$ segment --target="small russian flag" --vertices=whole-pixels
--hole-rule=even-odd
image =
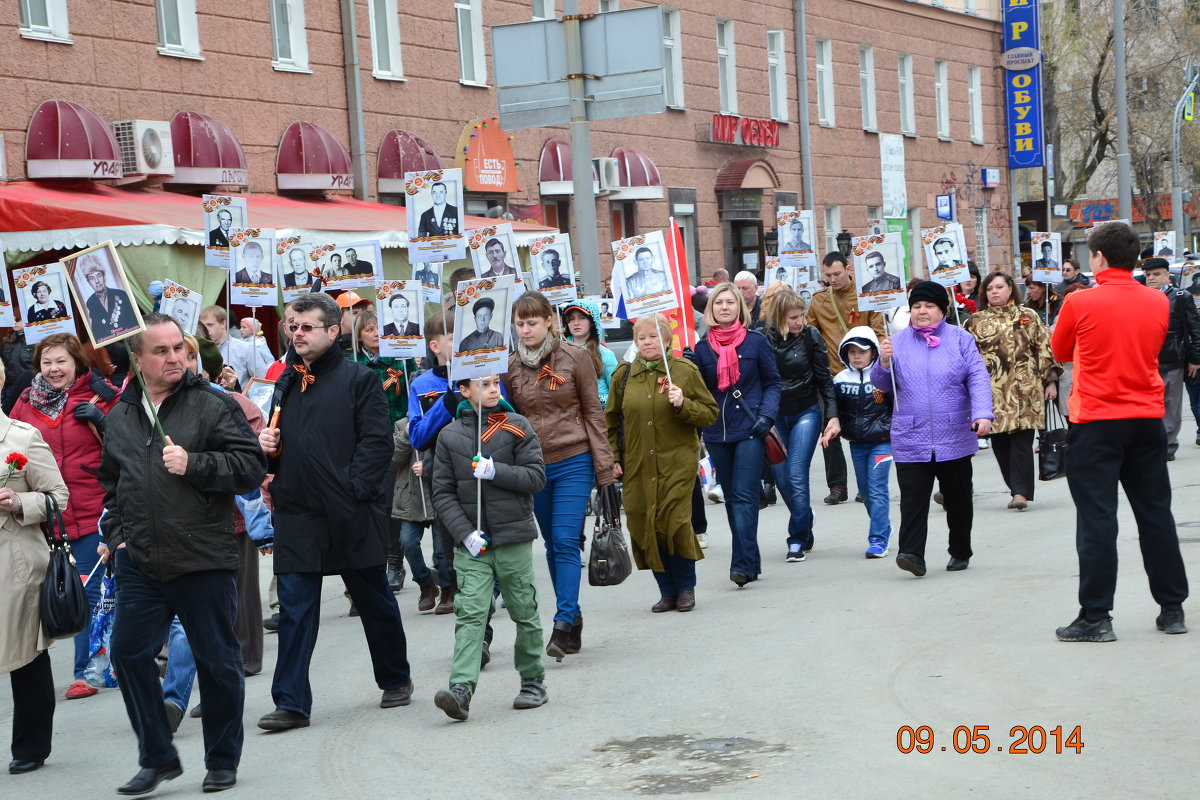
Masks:
[[[875,459],[874,467],[878,468],[880,466],[886,463],[893,462],[893,457],[891,453],[886,455],[878,456]]]

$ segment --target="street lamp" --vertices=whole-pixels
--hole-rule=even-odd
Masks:
[[[852,235],[847,230],[843,229],[836,237],[837,246],[842,255],[848,257],[850,256],[851,250]]]

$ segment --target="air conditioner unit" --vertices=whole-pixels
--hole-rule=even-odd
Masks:
[[[621,185],[617,158],[593,158],[592,162],[594,171],[598,179],[598,186],[597,190],[599,194],[608,194],[620,190]]]
[[[124,176],[137,175],[175,175],[175,165],[169,121],[128,120],[114,122],[113,129],[122,152],[123,172]]]

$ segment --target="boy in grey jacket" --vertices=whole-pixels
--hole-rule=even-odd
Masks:
[[[521,678],[521,688],[514,701],[514,709],[536,708],[547,701],[541,655],[543,641],[533,569],[532,544],[537,535],[532,496],[546,484],[540,443],[527,419],[515,413],[501,396],[499,375],[458,382],[464,400],[457,409],[457,418],[441,431],[433,459],[432,496],[435,512],[456,545],[453,558],[457,577],[455,646],[449,688],[437,691],[434,703],[454,720],[466,720],[480,671],[480,662],[493,586],[498,582],[509,614],[517,629],[513,658]],[[482,482],[482,502],[477,504],[477,490]]]

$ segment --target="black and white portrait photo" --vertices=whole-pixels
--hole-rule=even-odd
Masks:
[[[925,259],[931,280],[941,285],[950,286],[966,280],[969,274],[963,228],[960,223],[950,222],[935,228],[921,230],[921,238]]]
[[[1176,250],[1175,231],[1155,231],[1153,235],[1154,243],[1153,247],[1155,256],[1170,260],[1174,260]]]
[[[455,205],[450,187],[455,182],[435,181],[429,191],[430,206],[420,213],[417,233],[418,237],[428,237],[458,234],[462,231],[459,211],[461,200]]]
[[[504,336],[502,332],[505,325],[503,316],[497,316],[497,301],[490,293],[486,293],[470,306],[471,326],[461,332],[459,345],[456,349],[456,353],[470,353],[476,351],[504,347]],[[456,325],[456,335],[460,334]],[[501,308],[501,313],[506,309]]]
[[[621,283],[621,295],[624,301],[626,315],[631,320],[647,314],[670,310],[678,305],[675,295],[662,231],[658,230],[613,242],[614,264],[614,276],[619,276]]]
[[[233,283],[274,287],[274,278],[267,255],[273,250],[273,239],[251,239],[235,249],[235,271]]]
[[[350,290],[369,285],[382,278],[382,263],[379,240],[367,240],[334,244],[328,247],[321,267],[324,290]]]
[[[300,246],[293,246],[288,249],[282,258],[281,273],[284,288],[310,287],[315,278],[308,269],[308,257],[305,249]]]
[[[164,291],[160,304],[160,311],[176,320],[187,334],[195,334],[199,320],[199,311],[204,307],[202,295],[169,279],[164,279]]]
[[[1031,253],[1033,257],[1030,280],[1037,283],[1057,283],[1062,281],[1061,233],[1055,232],[1034,232],[1031,239]]]
[[[94,345],[99,347],[126,337],[142,329],[141,313],[132,299],[127,280],[112,243],[104,243],[61,260],[69,274],[71,287],[78,303],[84,310],[83,317],[88,333]]]
[[[417,265],[414,271],[413,279],[426,287],[437,289],[440,294],[441,278],[441,265],[437,263],[425,263]]]
[[[374,274],[375,268],[373,263],[361,257],[358,251],[359,247],[347,246],[342,252],[343,258],[343,262],[342,266],[346,276],[360,277],[366,277]]]
[[[480,278],[497,278],[511,276],[519,279],[518,271],[519,261],[516,240],[513,234],[511,224],[505,223],[467,231],[467,248],[470,253],[476,276]]]
[[[384,317],[388,320],[383,327],[383,336],[422,336],[420,325],[413,318],[413,309],[420,301],[417,291],[404,291],[389,295],[383,303]]]
[[[861,289],[864,294],[895,291],[900,289],[902,285],[901,278],[893,272],[888,270],[886,256],[879,250],[873,250],[864,256]]]
[[[531,286],[544,296],[553,304],[574,300],[577,295],[569,234],[562,233],[552,236],[538,238],[529,244],[532,267]]]
[[[784,268],[813,266],[817,263],[813,245],[814,223],[814,213],[810,210],[780,210],[776,217],[777,226],[779,262]]]
[[[892,232],[881,236],[859,237],[852,240],[852,251],[858,295],[858,310],[883,310],[903,305],[905,301],[904,285],[906,276],[903,241],[900,234]]]
[[[1034,262],[1035,269],[1046,270],[1056,270],[1061,268],[1059,263],[1055,256],[1053,242],[1048,240],[1040,243],[1039,248],[1040,255]]]
[[[538,288],[543,290],[570,286],[572,282],[569,274],[563,271],[564,258],[559,249],[550,247],[541,251],[538,255],[539,265],[537,275]]]
[[[205,251],[205,264],[209,266],[230,267],[230,247],[234,232],[239,229],[248,227],[247,214],[247,201],[245,197],[214,195],[203,195],[202,199]]]
[[[65,297],[59,277],[37,280],[26,290],[28,303],[25,318],[26,323],[36,323],[69,318],[69,313],[66,305],[61,298]]]
[[[208,231],[208,246],[213,247],[229,247],[229,235],[232,229],[233,221],[233,214],[229,209],[221,208],[215,212],[217,223],[216,227]]]
[[[457,260],[464,257],[466,246],[462,170],[456,168],[422,172],[407,172],[404,176],[406,190],[405,196],[409,257],[410,264]]]

